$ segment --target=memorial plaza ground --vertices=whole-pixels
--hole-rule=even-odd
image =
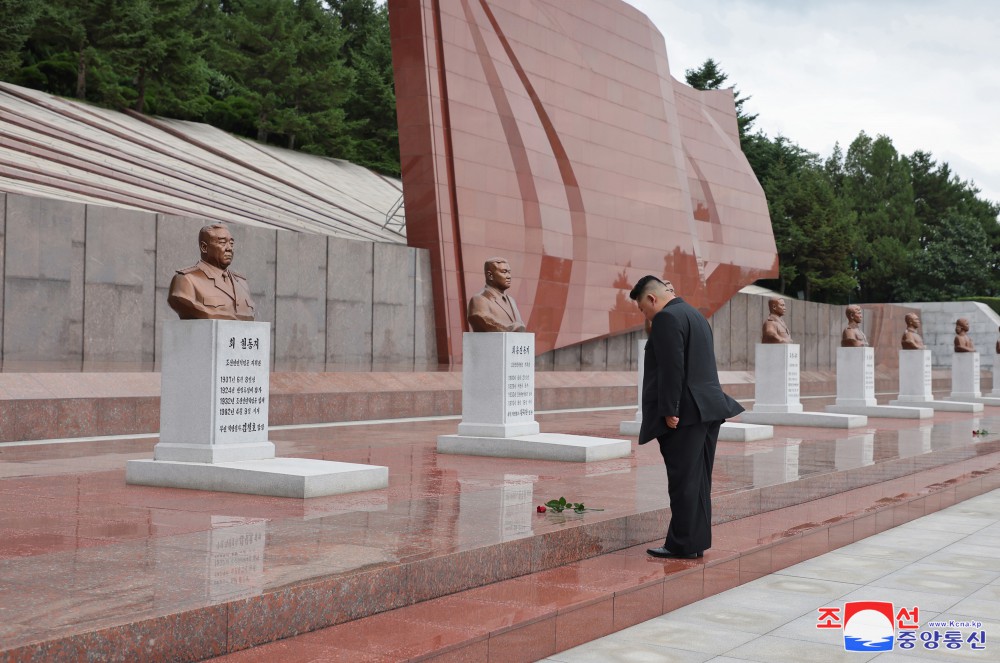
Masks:
[[[125,485],[125,460],[151,457],[156,435],[140,429],[156,415],[154,377],[0,376],[0,644],[0,661],[505,661],[662,661],[995,660],[994,638],[1000,637],[1000,509],[1000,408],[988,406],[982,414],[938,412],[929,420],[871,419],[864,429],[775,428],[775,438],[750,443],[720,442],[714,476],[714,545],[701,560],[658,560],[644,554],[647,546],[661,543],[669,517],[664,469],[656,448],[634,446],[631,457],[589,464],[443,455],[436,453],[436,436],[454,432],[458,422],[454,374],[371,374],[332,377],[273,378],[271,438],[280,455],[386,465],[390,476],[388,489],[304,500]],[[892,602],[896,609],[919,607],[919,634],[937,619],[979,619],[986,649],[914,646],[881,654],[845,652],[843,629],[816,629],[818,610],[860,600]],[[617,437],[620,422],[634,417],[635,375],[613,373],[538,373],[537,418],[543,431]],[[834,401],[835,378],[803,375],[803,405],[816,412]],[[536,513],[536,505],[561,496],[592,508],[584,513]],[[726,388],[748,406],[753,385],[731,383]],[[935,392],[947,396],[947,378],[935,374]],[[879,402],[894,397],[879,380]],[[322,406],[338,405],[322,423]]]

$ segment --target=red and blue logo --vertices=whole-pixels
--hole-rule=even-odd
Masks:
[[[893,604],[889,602],[873,601],[857,601],[844,604],[844,623],[843,627],[844,645],[846,651],[868,651],[872,652],[891,651],[894,645],[895,636]]]

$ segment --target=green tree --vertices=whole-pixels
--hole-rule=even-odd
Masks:
[[[915,301],[937,301],[995,294],[995,287],[993,274],[998,266],[997,254],[980,222],[974,218],[951,210],[934,224],[927,227],[922,248],[915,252],[908,287],[910,298]]]
[[[343,42],[338,20],[317,0],[234,0],[223,7],[223,27],[227,42],[216,57],[215,89],[222,93],[213,112],[228,116],[227,121],[251,116],[256,138],[261,141],[279,141],[291,147],[298,145],[311,152],[349,158],[352,140],[345,122],[342,101],[350,86],[352,73],[344,65],[340,52]]]
[[[42,9],[27,45],[27,70],[20,73],[19,80],[59,94],[66,94],[114,107],[123,107],[134,94],[129,83],[134,76],[135,53],[141,45],[144,25],[151,10],[147,0],[64,0],[58,3],[42,3]]]
[[[151,102],[153,112],[173,117],[198,118],[207,110],[210,71],[202,55],[205,41],[215,36],[210,32],[218,11],[212,4],[197,0],[156,0],[145,15],[142,26],[141,47],[135,52],[135,111],[145,112],[147,103]]]
[[[387,7],[372,0],[330,0],[331,10],[340,17],[342,33],[346,36],[342,50],[345,62],[355,74],[344,108],[356,142],[353,148],[353,158],[356,162],[382,172],[398,175],[400,168],[398,134],[390,37]]]
[[[723,86],[728,79],[728,75],[722,70],[720,65],[710,57],[698,69],[686,69],[685,74],[686,83],[695,89],[704,90],[723,89]],[[744,104],[752,97],[744,97],[735,86],[730,86],[733,92],[741,143],[749,133],[758,114],[748,114],[744,109]]]
[[[42,8],[38,0],[0,0],[0,78],[7,79],[15,74],[21,67],[22,50],[34,27],[36,19],[40,13]]]
[[[839,192],[848,208],[856,214],[861,239],[856,255],[861,300],[883,302],[904,301],[910,299],[908,291],[909,272],[912,254],[918,248],[921,229],[915,213],[913,188],[908,163],[898,154],[889,138],[881,135],[873,139],[862,132],[851,144],[841,164],[835,160],[836,155],[827,161],[826,170],[839,185]]]

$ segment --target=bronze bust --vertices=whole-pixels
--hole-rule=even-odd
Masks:
[[[967,353],[975,351],[974,344],[971,338],[968,334],[970,327],[968,320],[964,318],[959,318],[956,322],[956,335],[954,339],[954,351],[957,353]]]
[[[920,320],[918,315],[914,313],[910,313],[905,316],[906,328],[901,339],[901,347],[905,350],[919,350],[926,349],[919,333],[920,327]]]
[[[842,332],[841,347],[864,347],[868,346],[867,339],[860,326],[861,325],[863,313],[861,307],[857,305],[850,305],[845,309],[845,313],[848,323]]]
[[[235,243],[228,229],[219,223],[203,227],[199,233],[201,260],[194,266],[178,270],[171,281],[168,297],[168,305],[183,319],[218,319],[251,321],[255,319],[255,306],[250,294],[248,283],[244,276],[229,270],[234,254]]]
[[[511,270],[505,258],[495,257],[487,260],[484,265],[486,286],[469,300],[467,311],[468,324],[473,332],[524,332],[526,328],[513,298],[505,294],[512,282]]]
[[[779,297],[771,297],[768,304],[770,314],[769,314],[762,327],[762,334],[761,343],[766,344],[789,344],[793,342],[788,329],[783,319],[785,313],[786,307],[784,299]]]

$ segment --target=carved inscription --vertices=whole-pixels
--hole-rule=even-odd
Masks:
[[[534,421],[534,349],[532,343],[514,343],[508,346],[506,355],[505,414],[506,423],[514,423],[522,421],[529,422]]]
[[[267,432],[268,363],[268,342],[256,336],[228,336],[224,346],[218,354],[216,377],[215,401],[217,440],[221,442],[249,433]]]

